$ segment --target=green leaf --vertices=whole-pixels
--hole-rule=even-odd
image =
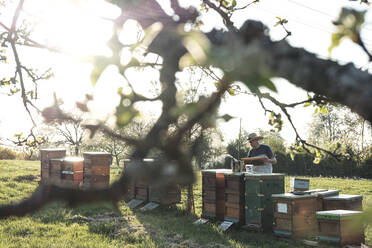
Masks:
[[[289,153],[289,154],[292,161],[294,161],[295,157],[295,154],[292,152]]]
[[[319,110],[319,108],[317,106],[314,111],[315,114],[317,114]]]
[[[311,106],[311,102],[307,102],[302,106],[306,107]]]
[[[320,112],[323,114],[327,114],[328,113],[328,109],[324,106],[323,105],[320,109]]]
[[[235,96],[236,94],[234,90],[230,87],[227,89],[227,91],[231,96]]]
[[[319,164],[321,160],[319,157],[316,157],[313,161],[314,164]]]

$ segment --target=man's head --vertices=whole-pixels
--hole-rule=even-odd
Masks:
[[[259,140],[261,140],[264,138],[261,136],[259,136],[255,133],[250,133],[248,136],[248,141],[249,141],[251,146],[254,148],[258,148],[260,145]]]

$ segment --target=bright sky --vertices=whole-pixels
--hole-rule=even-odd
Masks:
[[[53,103],[53,91],[64,101],[66,108],[74,108],[76,100],[83,100],[85,93],[93,93],[96,101],[88,107],[94,109],[95,117],[103,119],[111,117],[115,107],[119,100],[116,94],[118,87],[126,87],[127,83],[123,77],[117,74],[115,68],[108,68],[94,88],[90,82],[90,73],[92,66],[85,63],[81,63],[81,59],[92,54],[109,54],[110,50],[104,45],[111,35],[111,23],[103,18],[113,18],[120,13],[117,8],[107,4],[102,0],[84,0],[80,1],[66,0],[50,0],[46,1],[38,0],[25,0],[23,18],[32,18],[38,23],[33,37],[41,43],[57,45],[65,50],[66,54],[51,53],[36,49],[32,51],[28,49],[21,53],[23,63],[30,66],[44,68],[52,67],[55,77],[40,86],[40,98],[38,104],[45,107]],[[260,2],[234,14],[232,19],[239,27],[246,18],[261,20],[269,27],[272,39],[278,40],[285,36],[284,30],[279,27],[273,27],[277,20],[276,16],[288,19],[287,29],[293,33],[288,39],[293,46],[301,47],[322,57],[327,57],[331,37],[334,27],[331,22],[336,19],[342,6],[350,6],[361,9],[369,9],[365,5],[345,0],[330,0],[326,1],[318,0],[261,0]],[[256,99],[245,95],[231,97],[227,96],[220,109],[221,114],[227,113],[237,118],[220,125],[226,141],[238,138],[240,118],[242,124],[242,128],[250,132],[260,128],[267,130],[272,128],[267,125],[268,120]],[[30,123],[19,97],[8,97],[4,94],[0,94],[0,137],[9,137],[13,134],[22,131],[26,131]],[[338,60],[342,63],[353,62],[359,67],[368,68],[368,59],[361,49],[346,40],[332,52],[332,59]],[[274,79],[278,90],[278,94],[272,94],[285,103],[300,101],[306,98],[306,92],[295,87],[282,79]],[[159,78],[159,72],[150,69],[140,75],[130,71],[126,75],[135,87],[135,91],[142,91],[147,86]],[[300,107],[291,111],[294,122],[302,136],[306,137],[306,125],[310,122],[313,111],[312,107],[304,108]],[[214,27],[222,27],[222,21],[212,9],[204,17],[204,23],[203,30],[207,31]],[[127,31],[120,37],[122,42],[132,43],[135,39],[136,31],[136,23],[131,21],[126,27]],[[362,34],[366,41],[367,46],[372,50],[372,11],[367,16],[366,27]],[[295,135],[285,118],[285,125],[281,134],[289,143],[293,142]],[[9,26],[13,10],[2,14],[0,20]],[[151,104],[143,107],[145,114],[158,115]],[[181,1],[182,4],[199,4],[196,0]],[[169,1],[159,0],[168,11]],[[245,4],[251,1],[237,1]],[[273,107],[268,104],[268,108]]]

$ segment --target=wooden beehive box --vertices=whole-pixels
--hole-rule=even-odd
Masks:
[[[170,205],[178,203],[181,201],[181,192],[180,188],[176,185],[171,185],[169,186],[160,187],[154,186],[150,186],[149,189],[149,201],[152,202],[158,203],[161,205]]]
[[[202,173],[202,217],[215,220],[224,220],[225,202],[225,181],[224,172],[231,172],[231,170],[223,169],[216,169],[214,170],[203,170]]]
[[[317,196],[317,211],[321,211],[325,210],[324,203],[324,198],[326,197],[335,196],[339,195],[339,190],[324,190],[322,191],[311,193]]]
[[[323,200],[324,206],[324,210],[338,210],[336,209],[345,210],[351,210],[362,211],[362,202],[363,196],[361,195],[353,195],[342,194],[338,195],[329,197],[325,197]]]
[[[245,174],[245,228],[260,231],[272,231],[273,215],[273,207],[271,194],[277,194],[284,193],[285,189],[284,184],[284,174],[273,173],[271,174]]]
[[[324,241],[329,242],[336,243],[342,246],[349,244],[360,244],[365,242],[364,230],[364,226],[360,219],[361,211],[343,210],[331,210],[327,211],[318,211],[316,215],[318,223],[318,237],[320,241]]]
[[[275,235],[293,238],[302,238],[310,236],[315,236],[317,232],[316,210],[317,204],[317,199],[315,195],[305,194],[307,195],[295,195],[291,193],[287,193],[283,194],[273,194],[272,197],[274,208],[274,219],[273,230]]]
[[[149,185],[143,181],[141,180],[136,180],[134,190],[135,198],[138,199],[143,200],[147,202],[149,199]]]
[[[49,184],[50,180],[50,171],[49,167],[50,163],[50,159],[64,158],[66,155],[66,150],[64,149],[52,148],[54,149],[42,149],[40,150],[41,168],[41,183],[48,184]]]
[[[291,177],[290,180],[290,191],[305,191],[309,190],[310,185],[310,181],[309,179],[297,178]]]
[[[109,186],[110,176],[111,154],[103,152],[83,152],[84,162],[84,171],[83,176],[84,188],[88,188],[97,189],[105,188]]]
[[[227,221],[233,222],[239,225],[244,225],[245,221],[245,190],[244,177],[244,173],[236,172],[228,172],[224,173],[225,181],[225,203],[224,220]]]
[[[60,158],[62,159],[50,159],[49,164],[50,164],[49,168],[50,178],[50,184],[56,185],[59,186],[60,184],[62,167],[64,159]]]
[[[84,162],[83,158],[73,157],[66,157],[61,165],[61,171],[60,184],[58,184],[62,187],[74,188],[78,188],[82,185],[83,181],[83,166]]]

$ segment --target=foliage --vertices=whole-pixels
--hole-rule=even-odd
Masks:
[[[16,159],[17,157],[17,153],[11,149],[2,147],[0,147],[0,159],[3,160],[9,160]]]

